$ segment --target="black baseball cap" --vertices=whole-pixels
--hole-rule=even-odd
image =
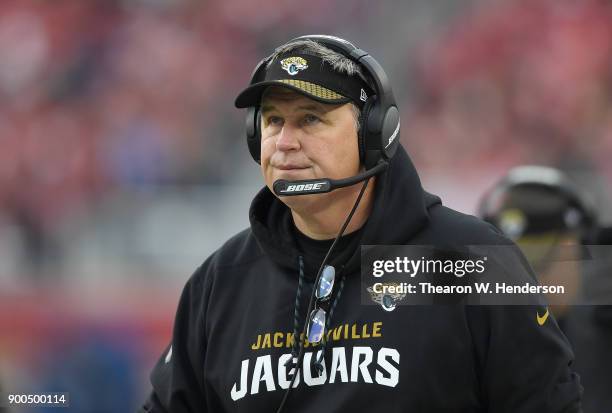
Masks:
[[[582,221],[582,213],[580,207],[564,195],[553,188],[543,187],[539,185],[522,185],[510,189],[503,197],[503,205],[493,218],[496,225],[506,232],[511,232],[509,228],[517,229],[517,224],[521,223],[522,230],[520,236],[554,232],[562,233],[578,229]]]
[[[583,231],[587,226],[591,225],[594,218],[586,201],[571,181],[559,170],[547,167],[526,165],[513,168],[498,184],[483,197],[480,204],[480,216],[500,229],[512,239],[517,239],[523,236],[550,233],[565,233],[575,231]]]
[[[269,86],[280,86],[293,90],[321,103],[335,104],[351,102],[362,108],[371,93],[370,89],[363,79],[357,74],[351,76],[337,72],[331,65],[319,57],[308,53],[295,51],[282,54],[275,58],[265,70],[265,76],[263,80],[252,84],[240,93],[235,101],[235,107],[242,108],[260,105],[263,94]]]

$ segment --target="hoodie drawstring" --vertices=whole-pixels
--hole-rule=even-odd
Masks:
[[[285,368],[290,362],[293,363],[297,359],[299,351],[299,344],[300,338],[298,334],[299,326],[300,314],[300,299],[304,281],[304,264],[303,257],[299,255],[298,259],[299,273],[298,287],[296,293],[294,308],[294,331],[293,329],[294,337],[291,353],[291,358],[285,362]]]

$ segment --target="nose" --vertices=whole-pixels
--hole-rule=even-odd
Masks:
[[[300,149],[300,143],[298,137],[299,132],[298,128],[293,127],[288,121],[283,126],[280,132],[276,141],[276,150],[283,152],[292,151],[296,151]]]

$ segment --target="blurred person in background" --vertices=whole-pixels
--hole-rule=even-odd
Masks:
[[[509,308],[501,306],[410,306],[392,311],[361,304],[360,245],[429,245],[448,248],[476,244],[506,246],[509,255],[503,263],[513,278],[524,280],[532,277],[519,250],[489,224],[442,206],[440,198],[424,191],[409,156],[399,143],[399,115],[386,74],[373,58],[346,41],[330,36],[307,36],[282,45],[256,67],[249,86],[236,98],[236,107],[247,108],[247,140],[251,156],[260,164],[266,185],[254,198],[250,211],[251,227],[230,239],[203,263],[186,284],[178,306],[172,339],[151,374],[153,389],[141,412],[204,412],[341,411],[580,412],[581,390],[578,377],[571,371],[572,351],[554,322],[537,325],[535,306]],[[342,345],[328,345],[332,331]],[[352,327],[352,335],[341,337],[344,325]]]
[[[612,267],[610,257],[594,260],[586,246],[594,244],[611,244],[606,238],[607,231],[599,229],[597,225],[597,215],[592,205],[565,174],[558,169],[541,166],[520,166],[512,169],[482,197],[479,207],[480,216],[500,229],[520,247],[533,268],[541,285],[564,285],[567,291],[565,295],[549,294],[547,299],[559,325],[571,343],[576,357],[574,367],[580,376],[584,387],[583,406],[585,412],[612,412],[612,395],[609,390],[612,382],[612,289],[604,290],[612,281],[611,273]],[[603,287],[606,297],[599,297],[598,302],[609,305],[586,306],[588,290],[601,291]]]
[[[537,275],[541,284],[548,285],[560,284],[566,286],[568,293],[560,297],[554,293],[546,298],[562,326],[562,319],[581,292],[580,264],[583,241],[593,241],[596,226],[594,212],[583,200],[576,189],[563,173],[556,169],[537,166],[521,166],[511,170],[482,199],[479,208],[480,217],[494,225],[519,245]]]

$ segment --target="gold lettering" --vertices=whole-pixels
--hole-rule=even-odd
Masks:
[[[344,327],[344,337],[346,341],[348,338],[348,324],[345,324]]]
[[[362,326],[362,338],[369,338],[371,337],[369,333],[367,331],[367,323]]]
[[[271,348],[271,338],[270,333],[266,333],[264,337],[264,340],[261,347],[262,349],[267,348]]]
[[[287,336],[286,343],[286,347],[288,348],[292,348],[294,344],[294,338],[295,340],[294,333],[288,333]]]
[[[383,322],[374,322],[373,325],[372,337],[382,337],[381,331],[382,323]]]
[[[283,335],[284,334],[280,332],[276,332],[275,334],[274,332],[274,347],[277,348],[281,348],[282,346],[282,342],[281,342]]]
[[[342,326],[337,326],[333,331],[333,340],[336,341],[340,339],[342,332]]]
[[[258,337],[257,342],[252,344],[251,348],[253,349],[251,350],[258,350],[260,348],[261,342],[261,335],[258,335]]]
[[[351,331],[352,333],[351,338],[354,339],[359,339],[360,337],[357,333],[357,328],[356,324],[353,324],[352,327]]]

